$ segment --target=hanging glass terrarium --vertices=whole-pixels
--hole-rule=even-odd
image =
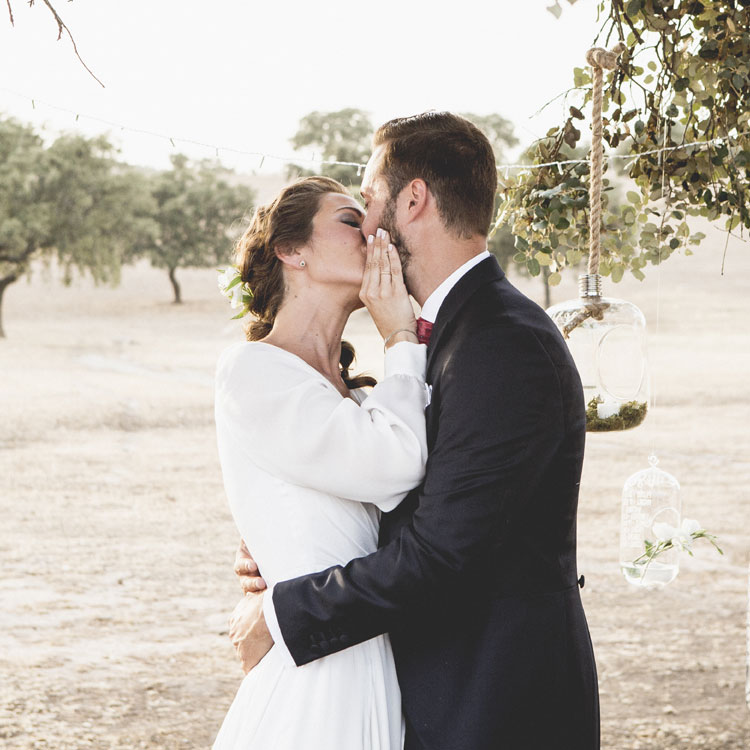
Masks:
[[[623,489],[620,554],[620,568],[628,582],[639,587],[651,588],[664,586],[675,579],[679,571],[680,544],[659,554],[657,559],[653,555],[654,549],[661,543],[667,542],[680,533],[681,521],[681,509],[680,486],[676,478],[670,474],[657,468],[658,459],[653,455],[649,459],[650,467],[633,475],[626,481]]]
[[[646,416],[649,400],[649,381],[646,354],[646,320],[638,307],[628,301],[601,296],[601,276],[595,273],[580,276],[580,299],[566,301],[549,308],[547,312],[563,334],[578,368],[582,380],[586,407],[586,422],[588,431],[609,431],[629,429],[642,423]]]
[[[588,274],[580,277],[580,298],[553,306],[547,312],[558,326],[567,342],[580,373],[584,388],[587,431],[609,431],[629,429],[642,423],[646,415],[649,399],[645,343],[645,318],[636,306],[626,301],[601,296],[602,279],[598,272],[601,248],[603,151],[602,144],[602,103],[603,69],[616,69],[618,57],[627,48],[620,43],[612,52],[598,48],[590,49],[586,56],[593,73],[593,101],[590,194],[590,244]]]

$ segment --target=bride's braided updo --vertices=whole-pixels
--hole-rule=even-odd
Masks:
[[[285,289],[282,263],[276,255],[276,250],[288,253],[310,241],[313,230],[313,220],[319,208],[321,197],[329,193],[349,194],[345,187],[333,179],[320,176],[313,176],[300,179],[284,188],[272,202],[257,209],[249,226],[236,245],[235,258],[242,280],[253,291],[248,310],[254,318],[247,325],[245,331],[248,341],[256,341],[268,336],[283,302]],[[350,377],[348,371],[355,358],[354,348],[348,342],[342,341],[340,364],[343,380],[349,389],[375,385],[375,379],[367,376]]]

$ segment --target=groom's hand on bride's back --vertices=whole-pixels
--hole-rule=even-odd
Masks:
[[[235,608],[229,620],[229,636],[239,659],[243,670],[246,674],[259,663],[275,643],[267,627],[263,613],[263,592],[258,592],[257,595],[245,595]]]
[[[235,559],[234,570],[240,579],[240,584],[244,593],[254,593],[262,591],[267,588],[266,583],[260,574],[258,567],[247,548],[243,539],[237,551]]]
[[[249,672],[265,655],[274,643],[268,631],[263,614],[262,594],[266,588],[266,584],[260,573],[257,565],[250,554],[243,539],[241,543],[236,553],[234,569],[240,579],[241,587],[246,595],[238,604],[229,619],[229,636],[245,673]],[[247,594],[255,594],[258,596],[247,596]]]

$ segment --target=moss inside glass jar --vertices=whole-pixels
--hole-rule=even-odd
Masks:
[[[605,417],[599,417],[599,405],[605,402],[598,396],[588,402],[586,410],[586,430],[592,432],[618,431],[630,429],[639,425],[644,421],[648,410],[648,402],[630,401],[622,404],[617,412]]]

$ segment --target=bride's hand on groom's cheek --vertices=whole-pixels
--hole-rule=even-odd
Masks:
[[[229,620],[229,635],[245,674],[258,664],[271,648],[274,642],[266,625],[263,613],[263,592],[256,595],[245,595],[235,608]]]
[[[416,321],[413,308],[404,282],[402,268],[396,247],[391,242],[388,234],[385,230],[379,229],[377,235],[367,237],[367,256],[360,294],[360,300],[364,303],[381,335],[389,343],[396,343],[402,340],[417,342]]]
[[[240,579],[240,583],[243,593],[256,593],[263,590],[267,587],[265,581],[261,576],[257,565],[246,547],[244,540],[242,540],[235,557],[234,570]]]

